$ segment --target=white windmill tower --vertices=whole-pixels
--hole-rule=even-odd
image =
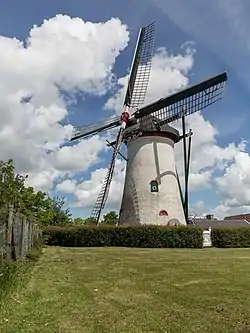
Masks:
[[[121,144],[125,143],[127,147],[127,159],[122,155],[127,161],[124,189],[119,219],[119,225],[138,225],[142,224],[175,225],[181,224],[185,225],[188,217],[188,176],[189,168],[191,135],[185,133],[185,116],[201,110],[222,98],[222,94],[228,74],[223,73],[201,83],[142,107],[145,97],[150,74],[153,51],[155,26],[154,22],[140,30],[131,68],[129,80],[124,102],[124,109],[120,117],[111,118],[95,124],[75,128],[71,141],[81,139],[115,127],[119,128],[116,140],[108,145],[114,148],[109,168],[91,215],[99,223],[101,212],[105,205],[110,187],[116,160]],[[182,198],[178,176],[176,169],[174,155],[174,145],[183,138],[184,148],[185,182],[185,199]],[[181,137],[178,131],[168,124],[182,117],[183,133]],[[189,135],[189,145],[187,154],[186,139]]]

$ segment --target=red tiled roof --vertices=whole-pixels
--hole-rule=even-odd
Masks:
[[[230,216],[225,217],[224,220],[245,220],[250,221],[250,213],[244,213],[246,214],[242,214]]]

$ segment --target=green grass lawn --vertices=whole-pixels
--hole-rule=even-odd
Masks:
[[[226,333],[250,333],[250,249],[204,249],[200,250],[168,249],[97,248],[72,248],[46,247],[42,256],[35,265],[27,282],[6,300],[1,314],[0,331],[4,333],[39,332],[58,333],[62,332],[125,333],[164,332],[175,333],[179,332]]]

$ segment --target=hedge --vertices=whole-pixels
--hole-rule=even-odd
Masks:
[[[72,247],[90,247],[113,246],[148,248],[202,248],[203,244],[203,233],[201,229],[184,226],[178,227],[141,226],[140,227],[118,226],[97,226],[93,227],[83,227],[61,228],[48,228],[44,230],[45,242],[48,245]]]
[[[239,248],[250,247],[250,228],[248,227],[241,227],[237,228],[216,228],[211,230],[211,236],[212,246],[220,248]]]

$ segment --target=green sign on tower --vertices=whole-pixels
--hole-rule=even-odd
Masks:
[[[150,183],[150,189],[151,193],[155,193],[159,192],[158,181],[156,180],[152,180]]]

